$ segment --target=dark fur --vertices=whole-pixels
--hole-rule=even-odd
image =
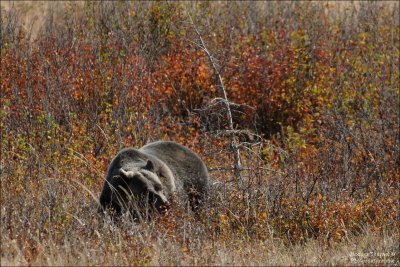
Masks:
[[[120,151],[110,164],[100,199],[101,208],[112,208],[119,214],[127,210],[138,210],[138,203],[145,204],[149,204],[159,211],[163,211],[169,207],[168,199],[172,194],[176,194],[180,200],[189,200],[194,210],[204,196],[208,193],[210,180],[207,169],[202,160],[191,150],[175,142],[163,141],[159,141],[145,145],[139,150],[131,148],[124,149]]]

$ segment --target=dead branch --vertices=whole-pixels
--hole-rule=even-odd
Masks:
[[[219,88],[222,95],[222,99],[220,100],[224,103],[226,110],[226,114],[228,122],[228,126],[230,131],[229,135],[230,137],[230,147],[234,155],[234,172],[235,176],[240,183],[242,183],[241,170],[242,169],[240,157],[240,153],[238,145],[236,144],[234,127],[233,126],[232,114],[230,106],[223,80],[214,58],[213,56],[207,48],[201,34],[194,23],[190,15],[189,16],[190,20],[193,27],[198,37],[200,42],[199,47],[204,51],[208,58],[213,69],[217,79],[219,83]]]

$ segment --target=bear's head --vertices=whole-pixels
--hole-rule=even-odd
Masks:
[[[103,193],[100,198],[100,203],[103,209],[112,209],[115,215],[119,215],[125,211],[129,211],[134,219],[139,219],[147,215],[151,214],[152,211],[157,211],[161,213],[166,212],[169,208],[169,203],[165,195],[165,191],[161,182],[158,176],[154,171],[154,165],[149,159],[145,166],[128,170],[120,169],[118,174],[113,176],[107,183],[110,189],[107,193]]]

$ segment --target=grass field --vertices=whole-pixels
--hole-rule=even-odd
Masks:
[[[103,265],[107,266],[142,265],[294,266],[299,265],[391,266],[400,264],[399,243],[399,184],[400,180],[399,81],[400,32],[399,5],[396,1],[374,2],[340,2],[330,1],[292,2],[286,1],[268,2],[71,2],[1,1],[1,108],[0,112],[1,144],[0,176],[1,180],[1,266],[39,265],[80,266]],[[154,140],[172,140],[187,146],[200,155],[208,167],[213,187],[200,212],[194,213],[178,199],[167,214],[136,224],[126,214],[117,223],[107,214],[97,213],[98,199],[109,163],[122,147],[139,147]],[[224,85],[232,117],[230,125],[220,83]],[[239,178],[237,171],[238,162],[232,147],[237,147],[241,162]],[[211,64],[200,39],[200,35],[216,65]]]

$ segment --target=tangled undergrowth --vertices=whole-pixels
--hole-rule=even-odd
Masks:
[[[367,253],[371,251],[389,253],[378,264],[390,263],[396,260],[399,234],[399,44],[399,3],[356,2],[343,6],[325,2],[305,4],[299,2],[187,3],[88,2],[56,6],[48,4],[42,24],[35,36],[19,22],[24,10],[19,5],[2,10],[1,35],[1,258],[2,264],[89,265],[215,265],[369,264],[365,261],[353,262],[347,253]],[[188,146],[202,157],[208,166],[213,184],[212,193],[200,213],[194,214],[180,202],[166,215],[146,223],[136,224],[124,218],[118,225],[96,212],[96,203],[109,162],[119,149],[130,146],[138,147],[158,139],[173,140]],[[199,49],[195,33],[187,19],[190,13],[218,61],[230,101],[242,162],[242,182],[235,178],[225,115],[214,73],[203,50]]]

